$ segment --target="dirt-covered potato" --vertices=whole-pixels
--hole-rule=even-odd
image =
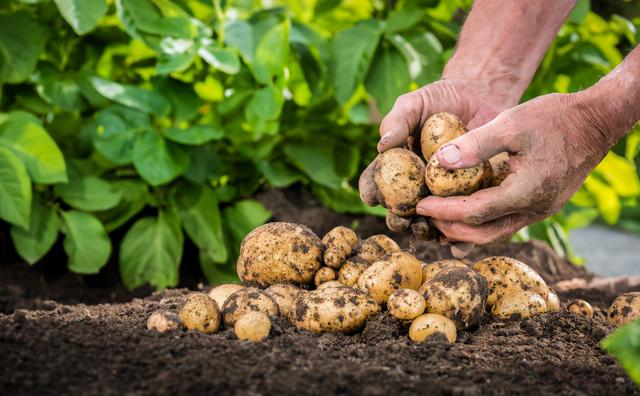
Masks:
[[[192,293],[187,299],[179,314],[180,319],[185,327],[192,330],[197,330],[201,332],[211,334],[217,332],[220,327],[221,321],[221,314],[214,300],[210,298],[207,294],[201,293]]]
[[[608,319],[609,323],[615,326],[619,326],[636,319],[640,318],[640,292],[628,292],[617,297],[608,310]]]
[[[487,282],[483,276],[469,268],[455,267],[440,271],[430,280],[422,285],[418,291],[423,295],[426,301],[426,312],[439,314],[454,320],[458,329],[465,329],[477,327],[484,313],[488,292]]]
[[[381,200],[385,207],[394,214],[400,216],[410,216],[414,214],[416,205],[421,198],[426,195],[427,191],[424,178],[425,166],[424,161],[416,154],[408,150],[401,148],[392,148],[379,155],[374,166],[374,181],[382,198]]]
[[[396,318],[402,320],[412,320],[424,313],[426,306],[425,300],[422,294],[414,290],[408,289],[400,289],[392,293],[387,302],[387,308],[390,314]]]
[[[508,319],[521,319],[528,318],[536,314],[546,312],[547,308],[544,298],[538,294],[534,292],[520,290],[516,290],[512,293],[503,295],[493,304],[491,312],[494,317],[505,320]]]
[[[415,290],[419,288],[422,282],[422,274],[420,261],[410,254],[405,252],[395,252],[385,256],[374,263],[363,272],[359,278],[357,284],[358,289],[369,294],[380,304],[386,303],[390,295],[395,291],[401,288],[411,289]]]
[[[389,229],[394,232],[401,232],[407,229],[411,226],[411,217],[404,217],[398,216],[389,211],[388,211],[386,215],[386,224]]]
[[[442,112],[430,116],[425,122],[421,130],[420,138],[421,150],[424,158],[429,159],[445,144],[450,141],[463,135],[467,132],[465,125],[457,116],[450,113]]]
[[[265,292],[275,300],[279,308],[280,315],[286,317],[290,310],[296,297],[302,290],[298,287],[292,284],[280,283],[282,284],[275,284],[266,289]]]
[[[209,297],[211,297],[216,303],[218,308],[221,308],[224,304],[226,300],[230,295],[243,288],[244,286],[237,284],[223,284],[215,287],[211,289],[208,293]]]
[[[454,259],[444,259],[433,262],[427,264],[422,267],[423,283],[427,282],[431,279],[438,273],[445,269],[452,268],[469,268],[467,264],[460,260]]]
[[[376,241],[367,239],[359,242],[355,248],[356,256],[366,262],[370,264],[376,261],[380,258],[387,254],[382,246]]]
[[[580,299],[576,299],[567,306],[567,310],[575,314],[584,315],[588,317],[593,317],[593,309],[591,305],[586,301]]]
[[[314,283],[316,287],[323,283],[331,281],[336,280],[337,276],[335,270],[329,267],[322,267],[316,274],[314,278]]]
[[[337,281],[333,280],[331,281],[330,281],[322,283],[318,286],[317,286],[316,290],[320,290],[326,288],[344,287],[348,287],[347,286]]]
[[[175,313],[168,311],[156,311],[148,318],[147,323],[147,329],[152,330],[152,329],[162,333],[169,330],[175,330],[180,328],[182,324],[180,318]]]
[[[279,308],[274,298],[260,289],[247,287],[240,290],[230,296],[223,306],[222,311],[223,320],[226,328],[232,327],[239,318],[246,313],[255,311],[264,313],[269,316],[277,316],[279,313]]]
[[[267,338],[271,329],[271,322],[269,317],[265,314],[261,312],[250,312],[241,316],[234,324],[234,332],[239,340],[247,340],[255,342],[261,341]]]
[[[473,268],[487,279],[489,290],[489,295],[487,300],[487,304],[490,308],[503,294],[511,294],[518,290],[531,291],[536,293],[546,299],[548,295],[548,288],[545,282],[539,274],[530,267],[520,261],[513,258],[502,256],[492,256],[484,259],[475,264]]]
[[[511,172],[509,161],[509,157],[508,153],[504,152],[497,155],[489,159],[491,165],[492,171],[492,178],[490,184],[491,187],[495,187],[500,185],[506,178]]]
[[[295,301],[295,307],[289,312],[289,321],[297,327],[315,332],[335,332],[350,333],[363,326],[369,317],[379,312],[379,307],[375,300],[370,296],[357,290],[342,285],[338,287],[327,287],[304,293],[299,294]]]
[[[399,246],[393,239],[386,235],[382,234],[376,234],[366,239],[366,241],[372,241],[378,243],[384,250],[386,254],[397,252],[401,250]]]
[[[455,323],[447,317],[437,314],[428,313],[430,314],[424,314],[416,318],[412,323],[409,330],[409,336],[412,341],[419,342],[423,342],[428,338],[436,334],[442,334],[451,343],[455,343],[457,335],[457,331]]]
[[[425,180],[429,190],[433,195],[442,197],[470,195],[479,190],[488,187],[491,181],[492,175],[492,170],[488,161],[484,161],[480,164],[473,167],[453,170],[446,169],[440,165],[435,155],[430,158],[427,165],[425,175]]]
[[[560,309],[560,301],[558,296],[554,290],[550,288],[549,289],[548,294],[546,300],[546,304],[547,312],[549,312],[556,311]]]
[[[237,272],[240,278],[244,282],[262,287],[266,287],[272,284],[288,282],[298,284],[308,284],[313,281],[315,273],[320,269],[323,250],[323,245],[319,237],[310,229],[304,225],[282,222],[268,223],[253,230],[245,237],[241,245],[239,257],[237,263]]]
[[[324,253],[324,264],[334,269],[339,269],[343,264],[348,256],[351,254],[354,247],[358,241],[358,237],[354,231],[344,226],[338,226],[329,231],[322,239],[325,248]]]
[[[338,281],[343,284],[347,286],[354,286],[361,275],[364,271],[368,268],[369,264],[358,256],[354,256],[346,261],[346,262],[340,269],[338,275]]]

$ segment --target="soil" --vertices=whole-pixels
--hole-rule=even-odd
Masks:
[[[47,274],[44,267],[29,267],[4,249],[0,261],[0,395],[35,394],[122,394],[311,395],[343,394],[348,395],[429,394],[465,395],[488,394],[637,394],[637,389],[616,362],[599,348],[599,341],[612,330],[605,321],[603,313],[616,295],[602,290],[580,289],[559,294],[563,304],[574,298],[584,298],[596,307],[594,319],[561,311],[539,315],[532,319],[502,322],[485,317],[479,329],[459,333],[457,342],[451,346],[439,338],[419,345],[408,340],[406,326],[385,314],[371,318],[361,332],[351,335],[310,333],[293,328],[281,319],[275,321],[269,339],[259,343],[239,342],[230,329],[211,336],[181,329],[162,334],[146,330],[146,319],[157,309],[178,310],[189,289],[174,289],[137,299],[116,283],[109,283],[112,275],[88,280],[70,275]],[[339,215],[321,208],[304,192],[275,190],[257,197],[274,213],[274,219],[305,223],[321,234],[336,225],[352,225],[355,221],[362,236],[386,231],[383,220],[369,217]],[[546,245],[538,243],[514,244],[503,243],[486,247],[474,253],[474,258],[497,254],[512,255],[530,264],[550,283],[576,277],[588,278],[592,275],[556,256]],[[436,245],[414,242],[414,248],[427,260],[448,256],[447,250]],[[187,269],[182,282],[192,285],[200,280]],[[402,246],[409,246],[408,237],[397,236]],[[138,296],[144,296],[148,290],[138,290]]]

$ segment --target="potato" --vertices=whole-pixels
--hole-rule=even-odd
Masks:
[[[275,300],[278,306],[280,315],[286,317],[288,313],[292,307],[294,301],[297,296],[302,290],[293,284],[288,284],[282,283],[280,284],[275,284],[266,289],[265,292]]]
[[[452,268],[469,268],[467,264],[460,260],[454,259],[442,259],[422,266],[423,284],[431,279],[438,273],[445,269]]]
[[[386,224],[389,229],[394,232],[401,232],[407,229],[411,226],[411,217],[404,217],[398,216],[388,211],[386,215]]]
[[[488,187],[491,181],[492,175],[492,170],[488,161],[484,161],[480,164],[469,168],[451,170],[441,167],[435,155],[430,158],[427,165],[425,175],[425,180],[429,190],[433,195],[442,197],[470,195],[479,190]]]
[[[340,226],[332,229],[323,237],[322,242],[325,248],[324,255],[324,264],[334,269],[339,269],[343,264],[348,256],[351,254],[354,247],[358,243],[358,238],[355,232],[347,227]]]
[[[455,323],[447,317],[437,314],[428,313],[430,314],[424,314],[416,318],[411,325],[409,331],[409,336],[412,341],[419,342],[423,342],[428,338],[436,334],[444,335],[450,343],[455,343],[457,332]]]
[[[152,330],[152,329],[156,330],[161,333],[165,332],[169,330],[176,330],[180,328],[182,324],[179,317],[175,313],[167,311],[156,311],[148,318],[147,323],[147,329]]]
[[[440,271],[431,279],[422,285],[418,291],[423,295],[426,301],[426,312],[440,314],[454,321],[458,329],[465,329],[477,327],[480,323],[484,311],[488,293],[487,281],[479,273],[469,268],[455,267]]]
[[[343,284],[347,286],[354,286],[362,273],[368,268],[369,264],[358,256],[354,256],[346,261],[346,262],[339,271],[338,276],[338,281]]]
[[[422,294],[414,290],[408,289],[399,289],[390,296],[387,303],[387,307],[390,314],[396,318],[402,320],[412,320],[424,313],[426,307],[426,303]]]
[[[289,312],[289,321],[297,327],[315,332],[333,332],[350,333],[363,326],[369,317],[379,312],[379,306],[373,298],[357,290],[343,286],[338,287],[327,287],[298,295],[295,302],[295,308]]]
[[[232,327],[239,318],[246,313],[254,311],[261,312],[269,316],[277,316],[279,313],[279,308],[274,298],[260,289],[247,287],[240,290],[230,296],[225,303],[222,309],[222,314],[225,326],[228,328]]]
[[[511,168],[509,162],[509,157],[508,153],[504,152],[489,159],[490,164],[492,169],[492,178],[490,184],[491,187],[495,187],[500,185],[506,178],[511,172]]]
[[[243,288],[244,286],[236,284],[223,284],[213,288],[209,290],[208,295],[217,303],[217,307],[221,308],[226,300],[230,295]]]
[[[254,311],[245,314],[238,318],[234,325],[234,332],[239,340],[246,340],[256,342],[261,341],[267,338],[271,329],[271,322],[268,316],[261,312]]]
[[[554,290],[550,288],[548,289],[548,294],[546,300],[546,302],[547,312],[556,311],[560,309],[560,301],[558,296]]]
[[[386,303],[390,295],[395,291],[401,288],[406,288],[415,290],[420,287],[422,279],[422,274],[420,262],[411,254],[404,252],[395,252],[385,256],[378,261],[374,263],[363,272],[359,278],[357,284],[358,289],[369,294],[380,304]]]
[[[465,125],[457,116],[450,113],[443,112],[432,115],[426,121],[422,128],[420,138],[421,150],[424,158],[428,159],[432,157],[442,146],[450,141],[463,135],[467,132]]]
[[[629,292],[621,295],[616,298],[608,310],[608,320],[611,325],[615,326],[619,326],[636,319],[640,318],[640,292]]]
[[[297,224],[280,222],[266,224],[255,229],[246,236],[241,244],[240,253],[237,263],[237,272],[240,278],[244,282],[264,287],[278,283],[310,284],[313,280],[315,273],[320,269],[323,250],[323,245],[320,239],[306,226]]]
[[[355,248],[356,256],[363,260],[366,263],[370,264],[376,261],[385,255],[386,255],[385,249],[376,241],[367,239],[358,243]]]
[[[347,287],[347,286],[337,281],[333,280],[334,281],[330,281],[322,283],[318,286],[317,286],[316,290],[319,290],[327,288],[343,287]]]
[[[180,311],[179,316],[183,324],[187,329],[194,330],[209,334],[217,332],[220,327],[221,321],[221,315],[215,301],[206,294],[202,293],[193,293],[188,297],[186,302]]]
[[[385,207],[394,214],[400,216],[410,216],[414,214],[416,205],[421,198],[427,194],[426,184],[424,179],[425,167],[424,161],[416,154],[408,150],[401,148],[392,148],[379,155],[374,166],[374,181],[382,198],[381,200]]]
[[[316,274],[314,280],[316,287],[323,283],[335,280],[337,276],[335,271],[331,268],[327,267],[322,267]]]
[[[587,302],[580,299],[578,299],[573,301],[567,306],[567,310],[572,313],[582,315],[589,317],[593,317],[593,309],[591,305]]]
[[[400,251],[401,250],[399,246],[393,239],[386,235],[382,234],[378,234],[369,237],[365,241],[372,241],[378,243],[384,250],[385,254],[387,254]]]
[[[477,271],[487,279],[489,290],[489,295],[487,300],[487,304],[490,308],[503,294],[511,294],[518,290],[531,291],[536,293],[546,299],[548,295],[548,288],[545,282],[540,275],[527,265],[513,258],[502,256],[495,256],[483,259],[474,265],[473,269]]]
[[[533,292],[520,290],[514,290],[514,292],[510,294],[504,294],[496,302],[493,306],[491,311],[493,316],[500,319],[521,319],[528,318],[536,314],[546,312],[547,308],[544,298],[538,294]]]

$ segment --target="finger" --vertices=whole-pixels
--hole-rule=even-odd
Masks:
[[[456,242],[452,243],[450,249],[453,257],[458,259],[462,259],[469,255],[475,246],[475,244],[466,242]]]
[[[481,225],[475,226],[462,223],[437,220],[431,220],[447,238],[453,241],[457,241],[470,242],[476,244],[486,244],[512,235],[527,224],[526,218],[519,214],[515,214],[502,217],[496,220]]]
[[[379,204],[377,198],[378,194],[378,190],[373,178],[374,169],[377,158],[373,161],[372,161],[362,173],[359,179],[359,191],[361,199],[364,203],[370,206],[375,206]]]
[[[419,126],[424,105],[422,98],[417,92],[411,92],[398,97],[391,111],[381,120],[380,131],[381,139],[377,146],[378,152],[383,152],[394,147],[402,147],[406,142],[409,135]]]

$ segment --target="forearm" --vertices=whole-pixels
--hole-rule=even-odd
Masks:
[[[461,79],[478,85],[477,90],[489,93],[488,101],[499,110],[515,105],[530,82],[547,49],[575,4],[577,0],[538,0],[530,1],[476,0],[462,30],[455,53],[443,71],[443,78]]]

